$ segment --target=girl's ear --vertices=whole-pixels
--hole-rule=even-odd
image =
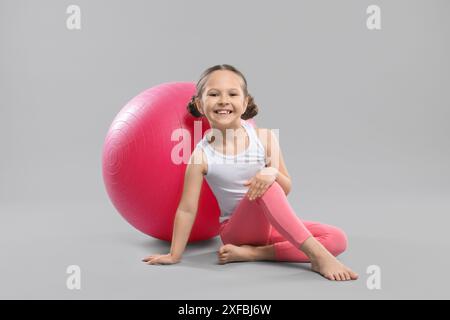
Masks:
[[[201,115],[204,115],[203,110],[201,108],[199,99],[196,97],[195,100],[195,105],[198,111]]]
[[[245,113],[248,107],[249,100],[249,96],[247,95],[244,102],[245,107],[244,112]]]

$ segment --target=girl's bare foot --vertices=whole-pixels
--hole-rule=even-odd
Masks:
[[[320,274],[330,280],[335,280],[339,281],[348,280],[354,280],[358,279],[358,275],[339,261],[319,242],[313,237],[309,237],[303,244],[301,248],[308,256],[310,258],[312,270]],[[274,260],[273,246],[263,246],[259,247],[248,245],[244,245],[238,246],[230,244],[222,245],[218,252],[219,262],[221,264],[232,262],[245,261]]]
[[[344,265],[339,261],[327,250],[322,245],[322,244],[312,237],[311,237],[306,240],[302,246],[302,250],[309,256],[311,262],[311,266],[312,270],[320,274],[326,278],[330,280],[342,281],[349,280],[354,280],[358,279],[358,275],[349,268]]]
[[[244,261],[254,261],[256,257],[255,256],[255,247],[248,245],[236,246],[231,244],[227,244],[220,247],[218,254],[220,264],[223,264],[231,262]]]
[[[333,256],[330,253],[329,255],[325,255],[321,257],[311,260],[311,269],[316,272],[320,274],[326,278],[330,280],[344,281],[349,280],[354,280],[358,279],[358,275],[349,268],[344,265]]]

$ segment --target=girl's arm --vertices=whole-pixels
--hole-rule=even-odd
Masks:
[[[205,165],[202,149],[195,149],[191,156],[185,172],[183,192],[179,205],[177,209],[175,218],[170,253],[175,260],[179,261],[185,248],[191,232],[191,230],[196,218],[201,188],[203,181],[203,176],[205,171]]]
[[[291,178],[287,170],[278,140],[275,134],[272,130],[268,129],[258,128],[257,131],[261,141],[266,151],[266,167],[272,168],[276,175],[276,180],[280,185],[284,191],[287,196],[290,191],[292,185]]]
[[[147,257],[142,260],[148,264],[171,264],[178,263],[181,259],[182,254],[186,246],[188,240],[197,214],[198,202],[203,181],[203,176],[207,169],[207,163],[203,155],[203,151],[200,149],[195,149],[190,158],[185,172],[183,192],[175,215],[173,232],[170,253],[153,255]]]
[[[278,170],[278,174],[276,180],[280,185],[284,191],[287,196],[290,191],[292,185],[291,183],[291,179],[287,170],[279,143],[278,139],[271,129],[269,130],[270,134],[269,135],[269,141],[267,148],[267,152],[269,155],[269,162],[266,166],[273,166]],[[277,161],[274,159],[278,159]]]

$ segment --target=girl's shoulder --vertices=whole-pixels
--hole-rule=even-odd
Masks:
[[[258,138],[261,142],[266,152],[266,153],[270,153],[271,149],[271,146],[278,141],[276,136],[272,129],[266,128],[255,128],[255,131]],[[279,144],[273,146],[278,146],[279,148]]]
[[[263,128],[255,127],[255,130],[258,135],[266,133],[266,135],[269,130],[268,128]]]
[[[267,128],[255,128],[255,131],[257,136],[265,148],[267,148],[269,136],[271,135],[271,130]]]

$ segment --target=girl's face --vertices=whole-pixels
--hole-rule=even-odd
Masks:
[[[197,102],[197,108],[208,120],[213,127],[226,128],[233,127],[240,128],[240,116],[245,112],[248,102],[249,97],[244,97],[244,93],[242,89],[243,81],[240,76],[229,70],[217,70],[210,74],[204,88],[201,99],[201,103]]]

